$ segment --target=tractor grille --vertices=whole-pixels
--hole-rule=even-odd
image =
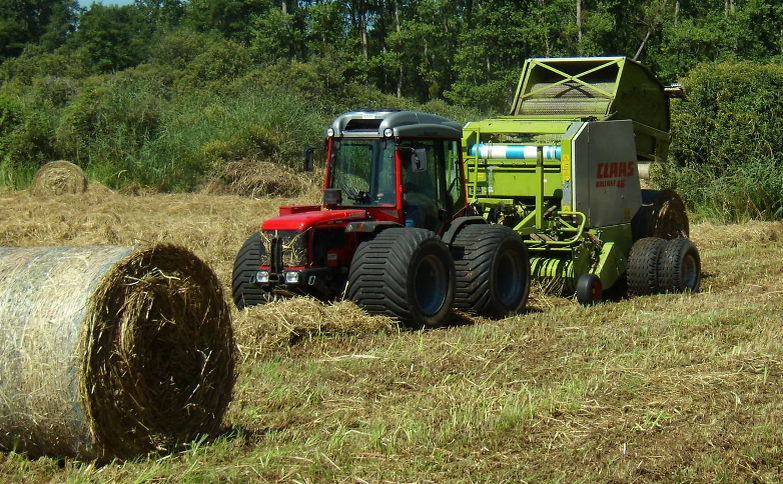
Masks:
[[[265,251],[268,257],[275,253],[273,244],[279,244],[282,256],[282,263],[284,267],[303,266],[308,265],[308,242],[307,231],[287,230],[265,230],[261,232],[261,238]],[[269,264],[274,266],[274,263]]]

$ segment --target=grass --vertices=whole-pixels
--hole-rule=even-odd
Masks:
[[[182,452],[96,467],[90,463],[47,458],[32,460],[16,454],[0,454],[0,475],[9,481],[144,482],[262,481],[267,482],[624,482],[629,481],[776,482],[781,479],[783,456],[783,345],[781,272],[783,223],[754,222],[737,225],[698,224],[692,234],[702,253],[705,277],[700,294],[639,297],[586,309],[569,300],[534,294],[530,313],[497,321],[470,318],[467,324],[429,331],[402,331],[377,320],[365,325],[349,306],[320,306],[309,300],[281,302],[236,316],[243,358],[225,432],[211,440],[196,441]],[[41,200],[24,193],[0,193],[0,242],[19,245],[106,243],[126,244],[163,239],[187,245],[209,262],[227,286],[234,253],[246,236],[284,200],[251,200],[233,196],[191,195],[128,196],[116,194],[73,196]],[[340,330],[337,320],[342,313],[353,322]],[[286,327],[299,332],[297,337],[285,337]]]

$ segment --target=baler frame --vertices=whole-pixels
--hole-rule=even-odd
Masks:
[[[633,230],[631,222],[644,213],[637,163],[662,162],[666,159],[670,140],[668,95],[663,85],[643,66],[625,57],[569,58],[530,59],[526,62],[518,84],[510,115],[467,124],[463,129],[463,155],[469,198],[478,212],[490,221],[511,227],[524,238],[531,255],[531,276],[562,280],[563,292],[573,292],[580,276],[588,273],[597,276],[603,287],[610,288],[623,277],[629,265],[629,252],[640,235]],[[630,187],[622,195],[632,194],[636,201],[626,200],[625,213],[599,224],[591,223],[596,216],[577,208],[575,157],[575,141],[584,128],[595,128],[598,134],[611,124],[618,127],[625,144],[629,138],[634,147],[624,151],[626,158],[610,159],[618,179],[607,181]],[[580,164],[586,166],[582,152]]]

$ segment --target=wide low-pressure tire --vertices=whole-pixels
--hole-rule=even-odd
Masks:
[[[261,264],[265,251],[260,236],[260,232],[255,232],[244,242],[235,259],[233,268],[232,279],[232,295],[237,308],[242,309],[249,306],[263,304],[269,301],[269,293],[255,283],[255,278]]]
[[[667,241],[663,239],[655,237],[646,237],[635,242],[632,246],[628,262],[627,275],[628,293],[636,295],[646,295],[659,293],[658,268],[659,260]]]
[[[455,277],[454,263],[447,247],[436,234],[428,230],[416,228],[395,228],[385,229],[373,239],[360,244],[350,266],[347,296],[370,313],[387,315],[397,318],[404,324],[415,327],[430,327],[442,324],[451,312],[454,297]]]
[[[701,275],[700,255],[696,247],[689,239],[679,238],[668,241],[661,254],[658,264],[658,284],[661,292],[697,292],[700,283]]]
[[[454,304],[456,308],[472,311],[480,315],[491,317],[502,317],[525,309],[530,289],[530,264],[528,251],[523,239],[509,227],[497,225],[471,224],[461,229],[453,240],[451,250],[456,272],[456,287]]]

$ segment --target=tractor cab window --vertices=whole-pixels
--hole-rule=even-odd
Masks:
[[[343,139],[334,141],[331,180],[330,187],[342,190],[342,206],[394,206],[396,201],[394,151],[394,147],[392,143],[385,140],[373,139]]]
[[[406,225],[429,229],[435,231],[439,229],[445,221],[450,203],[447,203],[444,170],[446,163],[446,153],[443,141],[403,141],[398,146],[402,167],[402,177],[405,218]]]
[[[461,160],[460,156],[461,150],[460,141],[443,141],[446,160],[445,167],[445,177],[447,189],[447,196],[450,203],[449,211],[453,215],[466,205],[461,166]]]

